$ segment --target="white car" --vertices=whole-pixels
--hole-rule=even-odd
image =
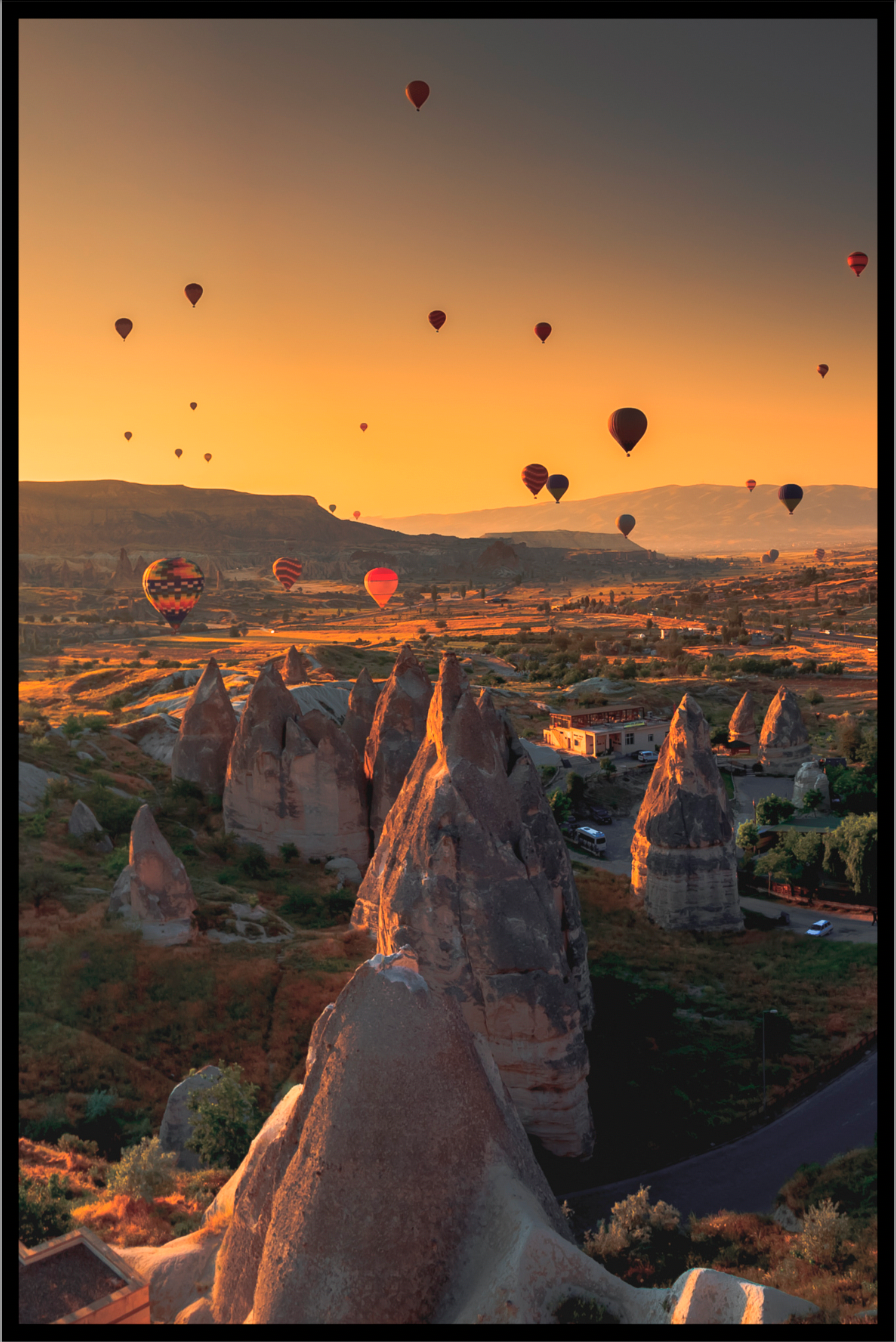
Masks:
[[[583,826],[576,829],[573,835],[573,842],[585,849],[596,854],[604,852],[606,845],[606,837],[602,832],[593,827]]]
[[[656,763],[658,760],[658,752],[651,750],[642,750],[638,752],[637,758],[640,763]]]
[[[807,931],[807,935],[817,937],[827,936],[833,934],[833,928],[830,921],[822,919],[815,922]]]

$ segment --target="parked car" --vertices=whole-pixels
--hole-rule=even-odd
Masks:
[[[602,854],[606,847],[606,837],[602,832],[590,826],[579,826],[573,834],[573,842],[584,849],[597,855]]]
[[[656,763],[658,760],[658,752],[651,750],[644,750],[637,752],[636,758],[642,763]]]
[[[807,935],[817,937],[827,936],[833,934],[833,928],[831,922],[823,919],[815,922],[807,931]]]
[[[611,824],[614,820],[611,812],[605,808],[601,807],[592,807],[589,811],[590,817],[599,824]]]

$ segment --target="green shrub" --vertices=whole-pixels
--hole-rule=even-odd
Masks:
[[[850,1229],[849,1217],[838,1214],[839,1205],[828,1198],[810,1208],[805,1217],[800,1238],[791,1251],[794,1255],[820,1266],[832,1266],[836,1261],[841,1246]]]
[[[29,818],[22,820],[21,824],[22,832],[27,836],[31,838],[43,838],[46,834],[47,816],[39,811]]]
[[[45,899],[66,894],[70,888],[70,881],[56,865],[43,861],[24,871],[19,871],[19,903],[32,903],[37,909]]]
[[[139,1144],[124,1151],[118,1164],[110,1168],[106,1186],[113,1192],[150,1201],[173,1192],[176,1186],[175,1173],[177,1158],[176,1153],[162,1151],[158,1137],[148,1138],[144,1137]]]
[[[840,661],[833,661],[833,662],[819,665],[818,670],[819,674],[835,676],[841,676],[844,671],[844,663]]]
[[[65,1153],[91,1155],[95,1157],[99,1154],[97,1142],[83,1139],[72,1133],[65,1133],[58,1138],[57,1145],[58,1149]]]
[[[194,1115],[191,1138],[188,1144],[208,1165],[235,1170],[248,1151],[251,1142],[262,1125],[255,1101],[258,1086],[242,1080],[242,1069],[239,1065],[227,1066],[222,1059],[218,1061],[222,1076],[213,1087],[189,1095],[187,1105]],[[188,1075],[195,1075],[195,1068]]]
[[[133,820],[142,803],[141,799],[120,797],[98,782],[93,784],[84,797],[85,802],[93,812],[100,825],[112,838],[129,834]]]
[[[18,1187],[19,1205],[19,1239],[27,1246],[32,1248],[46,1241],[67,1233],[75,1227],[68,1205],[69,1188],[68,1181],[53,1173],[46,1184],[20,1174]]]
[[[279,851],[281,857],[284,862],[289,862],[299,856],[298,849],[294,843],[290,842],[280,845]]]
[[[114,881],[128,864],[129,858],[129,850],[126,846],[114,850],[103,859],[101,865],[103,874]]]
[[[648,1244],[656,1231],[676,1231],[682,1216],[677,1209],[661,1200],[651,1207],[648,1196],[649,1187],[641,1186],[638,1192],[613,1205],[609,1224],[600,1221],[595,1231],[585,1233],[583,1248],[593,1259],[619,1255],[634,1247]]]
[[[259,845],[252,844],[246,846],[236,863],[238,871],[244,876],[251,879],[263,879],[271,874],[271,869],[267,858],[263,850]]]

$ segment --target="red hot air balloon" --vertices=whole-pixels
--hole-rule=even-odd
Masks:
[[[382,608],[386,605],[398,586],[398,576],[393,570],[386,568],[377,568],[371,570],[365,575],[364,582],[365,587],[372,599]]]
[[[623,514],[616,518],[617,529],[622,533],[626,538],[634,528],[636,524],[635,519],[632,515],[627,514]]]
[[[826,552],[824,548],[816,548],[814,552],[814,557],[819,561],[823,560]]]
[[[182,449],[175,449],[175,453],[174,451],[175,456],[179,459],[182,455]]]
[[[195,410],[197,407],[197,403],[191,401],[190,406],[191,410]]]
[[[301,577],[302,571],[302,562],[296,559],[284,557],[280,557],[273,562],[272,569],[273,573],[284,589],[288,592]]]
[[[773,562],[769,554],[767,552],[762,555],[760,560],[761,564],[767,565]]]
[[[860,251],[855,251],[850,254],[847,259],[848,266],[852,269],[857,277],[862,273],[868,262],[868,255]]]
[[[204,454],[204,456],[205,462],[209,462],[212,458],[212,454],[208,453]]]
[[[568,489],[569,485],[568,479],[565,475],[559,474],[553,474],[548,477],[546,484],[548,492],[554,499],[557,504]]]
[[[642,411],[631,407],[619,409],[611,414],[608,421],[608,428],[611,435],[626,452],[627,456],[644,435],[647,427],[647,420]]]
[[[148,566],[141,577],[144,592],[151,604],[163,617],[175,632],[200,598],[204,585],[204,576],[198,565],[186,559],[178,557],[157,560]]]
[[[333,504],[329,504],[329,510],[331,513],[335,513],[337,505]]]
[[[366,431],[368,427],[367,423],[360,423],[360,428],[362,432],[366,432]]]
[[[126,431],[124,434],[125,440],[130,441],[132,434],[130,431]]]
[[[549,471],[541,464],[530,464],[522,470],[522,481],[535,498],[549,479]]]
[[[552,329],[551,325],[545,322],[540,322],[534,326],[534,332],[541,341],[542,345],[551,333]]]
[[[133,324],[131,320],[126,318],[120,318],[115,323],[115,329],[124,341],[133,328]]]
[[[409,83],[405,90],[406,95],[409,100],[415,107],[418,112],[429,96],[430,92],[430,88],[424,81],[418,80],[414,80]]]
[[[202,295],[203,291],[202,286],[196,283],[191,283],[186,286],[184,291],[186,296],[194,308],[199,299]]]
[[[361,515],[360,511],[357,510],[353,512],[353,516],[355,520],[359,519]]]
[[[798,485],[792,484],[785,484],[779,488],[778,497],[791,515],[803,497],[803,491]]]
[[[747,488],[750,493],[752,493],[756,486],[756,480],[750,479],[745,482]]]
[[[434,310],[428,314],[428,319],[430,323],[434,328],[437,334],[446,321],[446,314],[440,310]]]
[[[829,370],[829,366],[825,364],[819,364],[817,367],[817,371],[823,379]]]

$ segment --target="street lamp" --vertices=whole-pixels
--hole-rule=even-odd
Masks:
[[[762,1011],[762,1073],[763,1095],[763,1113],[765,1112],[766,1106],[766,1082],[765,1059],[765,1018],[766,1014],[778,1014],[777,1009],[768,1009]]]

